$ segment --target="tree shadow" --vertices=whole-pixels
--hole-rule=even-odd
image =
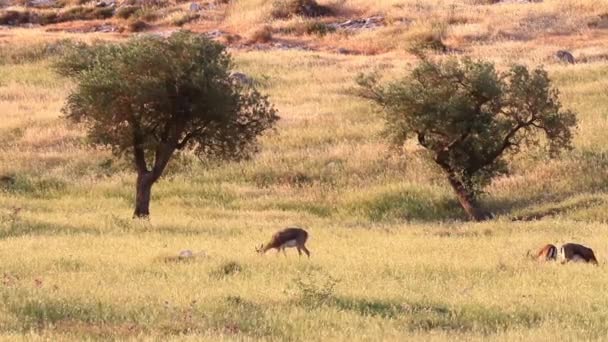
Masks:
[[[513,220],[522,221],[538,220],[547,217],[560,215],[575,211],[605,204],[606,200],[604,196],[608,190],[608,175],[605,171],[608,167],[608,152],[584,151],[577,151],[554,165],[552,169],[541,169],[541,173],[547,173],[545,178],[538,177],[531,179],[525,176],[517,183],[509,186],[529,189],[523,196],[501,198],[501,194],[490,195],[483,200],[483,205],[496,215],[509,217]],[[532,169],[532,173],[537,171]]]
[[[529,328],[538,327],[544,319],[541,314],[525,308],[506,311],[500,308],[470,304],[454,307],[438,303],[416,302],[408,302],[400,303],[388,301],[363,299],[348,297],[334,297],[330,304],[341,310],[354,312],[362,316],[380,317],[387,319],[400,319],[404,321],[408,330],[415,331],[475,331],[485,334],[494,334],[518,326]]]
[[[95,227],[89,227],[80,225],[76,227],[71,225],[51,223],[18,218],[14,220],[0,225],[0,239],[25,236],[41,236],[64,235],[73,235],[80,234],[101,235],[103,230]]]

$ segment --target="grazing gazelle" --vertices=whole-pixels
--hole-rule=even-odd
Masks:
[[[305,245],[309,234],[303,229],[295,227],[288,227],[274,234],[269,242],[255,249],[258,253],[262,254],[271,249],[277,249],[277,253],[282,250],[286,256],[285,248],[296,247],[299,254],[301,256],[303,250],[309,258],[311,254]]]
[[[598,265],[597,260],[592,249],[582,245],[574,243],[567,243],[562,245],[560,249],[558,258],[560,259],[562,263],[571,262],[583,262],[592,263]]]
[[[539,261],[550,261],[559,259],[562,263],[571,262],[583,262],[592,263],[597,265],[598,263],[592,249],[576,243],[566,243],[559,248],[559,251],[553,244],[548,244],[539,250],[536,257]]]
[[[557,247],[551,244],[548,244],[539,250],[536,257],[538,261],[545,261],[556,260],[558,252]]]

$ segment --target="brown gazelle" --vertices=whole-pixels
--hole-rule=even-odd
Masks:
[[[559,259],[562,263],[571,262],[584,262],[598,264],[597,260],[592,249],[582,245],[574,243],[567,243],[563,245],[558,250],[556,246],[549,244],[540,249],[536,256],[539,261],[551,261]]]
[[[308,233],[303,229],[295,227],[288,227],[274,234],[269,242],[255,249],[258,253],[262,254],[271,249],[277,249],[277,253],[281,251],[286,255],[285,248],[296,247],[299,254],[301,256],[303,250],[309,258],[310,257],[310,253],[305,244],[308,238]]]
[[[558,251],[556,247],[557,246],[551,245],[553,244],[548,244],[539,250],[536,256],[537,260],[542,261],[547,261],[556,260]]]
[[[582,245],[574,243],[567,243],[562,245],[559,252],[559,258],[562,263],[571,262],[583,262],[592,263],[596,265],[598,264],[597,260],[592,249]]]

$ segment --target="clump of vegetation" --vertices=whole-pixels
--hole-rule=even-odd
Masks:
[[[74,7],[67,10],[63,11],[58,14],[56,22],[62,22],[78,20],[85,20],[106,19],[112,17],[114,14],[114,9],[109,7],[103,8],[89,7],[81,6],[77,6],[79,7]]]
[[[321,270],[313,269],[308,269],[299,273],[293,280],[292,287],[288,290],[298,297],[298,301],[303,305],[312,307],[316,307],[324,305],[334,300],[335,287],[339,282],[339,280],[326,273]]]
[[[134,15],[135,13],[141,9],[141,7],[137,6],[122,6],[116,10],[115,17],[122,19],[128,19]]]
[[[135,12],[133,16],[138,19],[148,22],[153,22],[159,19],[159,14],[154,8],[148,7],[143,7],[141,8]]]
[[[479,207],[477,199],[483,188],[495,177],[508,171],[508,156],[522,151],[529,147],[541,144],[539,133],[543,133],[550,156],[572,147],[573,131],[577,124],[575,113],[562,108],[557,91],[552,85],[547,73],[541,67],[531,70],[521,65],[515,65],[505,72],[498,72],[492,63],[467,59],[458,60],[453,58],[443,62],[435,62],[423,57],[421,63],[405,78],[386,85],[379,85],[377,75],[362,76],[357,80],[364,90],[363,95],[381,106],[385,114],[386,132],[394,147],[399,148],[411,138],[416,139],[419,144],[430,152],[431,158],[444,173],[457,196],[459,202],[471,220],[485,220],[492,215]]]
[[[335,27],[330,26],[324,23],[319,21],[314,20],[312,21],[301,21],[281,30],[285,33],[297,35],[312,35],[323,36],[327,34],[332,33],[336,31]]]
[[[243,271],[243,267],[237,262],[233,261],[227,261],[220,265],[210,273],[211,276],[219,279],[235,275]]]
[[[278,19],[286,19],[294,16],[313,17],[327,16],[332,14],[332,9],[326,6],[320,5],[314,0],[277,0],[273,2],[272,13],[272,17]]]
[[[410,29],[407,34],[407,39],[409,42],[409,49],[414,52],[418,51],[431,50],[441,52],[447,51],[447,47],[443,42],[447,32],[447,25],[442,22],[433,21],[429,24],[418,25]]]
[[[273,37],[272,35],[273,31],[272,27],[269,25],[264,25],[264,26],[257,28],[250,32],[248,39],[249,44],[261,43],[262,44],[271,42]]]
[[[20,25],[28,23],[37,22],[37,16],[33,12],[27,11],[7,10],[0,14],[0,25],[8,25],[13,26]]]
[[[180,27],[188,23],[196,20],[200,18],[200,14],[194,13],[182,13],[171,19],[171,24],[176,26],[180,26]]]
[[[0,16],[0,25],[16,26],[26,24],[37,24],[44,25],[79,20],[85,20],[106,19],[112,17],[114,14],[114,9],[110,8],[98,8],[81,6],[77,6],[60,12],[49,10],[32,12],[34,11],[23,11],[11,10],[3,12]]]
[[[133,32],[140,32],[146,30],[149,26],[145,21],[137,19],[133,19],[135,20],[130,20],[127,27],[128,31]]]
[[[91,143],[110,147],[116,156],[131,156],[137,173],[134,217],[148,218],[152,185],[162,176],[172,156],[180,151],[188,150],[203,159],[236,160],[247,158],[257,151],[257,138],[273,126],[278,119],[276,111],[267,98],[252,87],[244,87],[231,81],[229,76],[232,60],[225,47],[206,38],[187,32],[178,32],[165,39],[151,36],[136,37],[123,44],[98,44],[93,46],[79,45],[70,51],[55,67],[61,74],[73,78],[78,85],[69,96],[63,110],[69,120],[86,124]]]

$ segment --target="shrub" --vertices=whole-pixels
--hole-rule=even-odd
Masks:
[[[431,50],[443,52],[447,51],[447,46],[442,42],[447,32],[447,26],[445,23],[437,22],[430,22],[432,23],[414,27],[408,32],[407,39],[409,42],[409,49],[414,52],[426,50]]]
[[[268,25],[266,25],[259,28],[255,29],[249,34],[249,38],[248,41],[250,44],[257,43],[267,43],[271,41],[272,41],[272,27]]]
[[[159,19],[159,16],[157,12],[153,9],[144,7],[135,12],[134,17],[141,20],[148,22],[153,22]]]
[[[62,22],[78,20],[85,20],[106,19],[112,17],[114,13],[114,8],[96,8],[90,7],[78,6],[59,13],[56,20],[58,22]]]
[[[200,18],[200,14],[192,13],[185,13],[179,15],[171,20],[171,24],[175,25],[176,26],[180,26],[180,27],[186,24],[199,18]]]
[[[8,25],[12,26],[16,25],[20,25],[28,23],[35,21],[35,14],[28,11],[7,10],[0,14],[0,25]]]
[[[277,19],[286,19],[296,15],[307,17],[315,17],[331,15],[333,11],[329,7],[320,5],[314,0],[277,0],[273,3],[271,15]]]
[[[305,306],[316,307],[330,303],[334,298],[335,288],[339,281],[339,280],[319,269],[310,268],[300,273],[294,279],[289,291],[297,296],[300,303]]]
[[[137,6],[124,6],[122,7],[121,7],[116,10],[115,17],[123,19],[128,19],[136,13],[137,11],[141,9],[141,7]]]
[[[137,20],[132,20],[129,22],[127,27],[128,31],[133,32],[139,32],[143,31],[148,28],[148,24],[145,21],[136,19]]]

